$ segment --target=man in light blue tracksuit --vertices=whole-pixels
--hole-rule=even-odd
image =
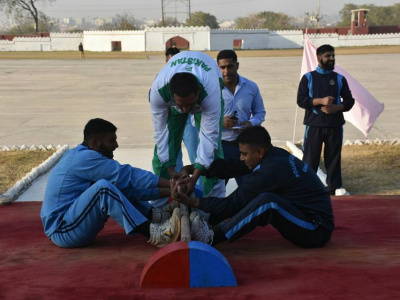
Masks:
[[[51,172],[47,185],[44,199],[41,210],[41,217],[45,233],[58,247],[83,247],[91,244],[97,235],[103,228],[108,218],[112,217],[125,231],[127,235],[141,234],[148,238],[150,243],[160,247],[177,240],[180,230],[180,215],[179,208],[174,209],[172,216],[166,212],[160,220],[154,220],[152,208],[147,200],[170,196],[169,181],[147,171],[127,165],[122,165],[113,159],[113,152],[118,146],[116,132],[117,128],[111,123],[102,119],[92,119],[86,125],[84,131],[84,142],[73,149],[69,150]]]

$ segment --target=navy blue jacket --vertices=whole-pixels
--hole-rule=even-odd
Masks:
[[[216,214],[220,214],[228,218],[235,214],[246,206],[248,202],[262,193],[274,193],[287,200],[305,214],[310,220],[330,230],[334,229],[333,215],[329,193],[313,170],[307,165],[285,150],[272,146],[264,156],[259,166],[257,166],[243,184],[236,189],[232,194],[225,198],[209,197],[200,199],[199,209]],[[222,160],[215,160],[206,174],[206,176],[213,176],[224,179],[229,178],[233,178],[251,172],[242,164],[237,164],[227,163]]]
[[[345,122],[343,112],[349,111],[354,106],[354,101],[346,79],[342,75],[332,71],[328,71],[318,67],[317,70],[307,73],[301,79],[298,90],[297,101],[298,106],[305,109],[304,125],[320,127],[331,127],[342,126]],[[313,99],[326,97],[327,96],[333,96],[336,100],[336,104],[343,104],[345,110],[332,114],[326,114],[321,111],[321,105],[313,106]]]

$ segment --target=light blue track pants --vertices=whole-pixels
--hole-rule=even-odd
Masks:
[[[91,244],[99,232],[103,229],[105,224],[109,217],[113,218],[125,231],[127,235],[133,235],[136,227],[147,221],[146,216],[151,209],[150,204],[146,201],[141,202],[137,201],[130,202],[114,185],[105,180],[100,180],[89,188],[79,197],[75,201],[66,212],[61,225],[49,238],[59,247],[83,247]]]

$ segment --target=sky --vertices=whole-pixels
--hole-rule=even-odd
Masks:
[[[40,6],[40,10],[49,16],[58,18],[67,17],[112,17],[125,11],[131,12],[136,19],[161,19],[161,0],[146,0],[142,1],[138,0],[57,0],[50,5]],[[238,17],[244,17],[251,13],[255,13],[261,11],[268,11],[281,12],[293,17],[304,16],[306,12],[313,13],[317,12],[318,0],[280,0],[276,1],[260,0],[191,0],[191,12],[202,11],[209,13],[217,17],[218,21],[228,20],[232,20]],[[338,14],[343,7],[345,3],[352,3],[357,5],[368,4],[373,4],[379,6],[389,6],[395,3],[400,3],[400,0],[319,0],[321,14],[329,16],[334,14]],[[180,3],[177,7],[179,11],[188,11],[182,4],[182,1],[168,0],[163,3],[169,3],[167,6],[167,11],[174,11],[176,3]],[[183,18],[184,14],[175,15],[178,20]]]

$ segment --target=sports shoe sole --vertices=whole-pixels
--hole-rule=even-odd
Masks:
[[[181,227],[181,221],[180,223],[181,217],[180,210],[179,208],[175,208],[171,217],[172,218],[176,220],[175,225],[176,231],[172,237],[171,238],[169,242],[169,244],[170,244],[177,241],[180,235]]]

